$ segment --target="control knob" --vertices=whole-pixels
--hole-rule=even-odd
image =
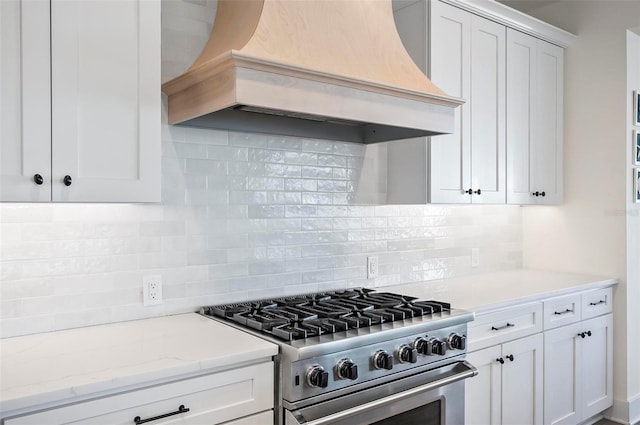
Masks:
[[[441,355],[445,355],[446,353],[446,343],[436,338],[432,338],[428,340],[428,347],[429,345],[428,351],[432,354]]]
[[[452,333],[448,336],[447,340],[447,344],[449,349],[452,349],[465,350],[466,346],[466,336],[457,334],[458,333]]]
[[[401,345],[398,349],[398,356],[401,363],[417,363],[417,356],[418,350],[408,345]]]
[[[417,351],[420,354],[425,355],[429,355],[428,348],[429,347],[428,342],[425,338],[421,337],[419,337],[414,341],[413,346]]]
[[[346,358],[339,361],[336,368],[337,370],[337,374],[340,379],[344,379],[355,380],[358,378],[358,366],[350,359]]]
[[[380,350],[375,352],[372,359],[373,360],[373,364],[376,369],[382,369],[391,370],[393,367],[393,357],[384,350]]]
[[[308,371],[306,376],[307,382],[310,386],[315,387],[326,388],[328,384],[328,380],[329,374],[325,371],[323,367],[319,365],[313,365]]]

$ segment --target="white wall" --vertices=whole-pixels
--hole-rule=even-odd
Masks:
[[[546,208],[526,208],[523,214],[524,232],[523,265],[557,270],[614,276],[621,280],[615,291],[614,347],[614,396],[618,405],[640,393],[638,322],[640,307],[637,296],[640,285],[638,275],[627,277],[627,235],[639,231],[626,226],[638,217],[631,215],[631,162],[630,93],[627,80],[627,29],[640,26],[640,1],[567,1],[536,9],[532,14],[545,21],[577,34],[578,38],[565,54],[565,143],[564,148],[565,202],[562,206]],[[637,255],[629,261],[639,261]]]
[[[383,147],[286,137],[183,128],[162,125],[162,205],[0,204],[0,335],[4,337],[195,310],[204,305],[323,290],[409,282],[521,267],[522,253],[522,216],[520,207],[496,206],[356,206],[360,196],[383,189],[384,175],[374,185],[363,170],[376,167],[387,151]],[[207,39],[215,10],[215,2],[202,0],[163,1],[163,76],[165,80],[189,66]],[[141,306],[141,277],[150,274],[162,274],[165,303],[159,306]],[[366,255],[377,255],[380,260],[380,277],[372,282],[365,277]],[[480,247],[481,267],[470,268],[470,248]]]

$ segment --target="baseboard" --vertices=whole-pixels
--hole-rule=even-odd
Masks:
[[[640,394],[638,394],[627,401],[623,400],[614,400],[612,408],[604,414],[606,418],[612,421],[623,424],[636,424],[640,423]]]

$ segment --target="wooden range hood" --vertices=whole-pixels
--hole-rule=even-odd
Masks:
[[[197,127],[225,129],[365,143],[373,143],[454,132],[454,110],[464,101],[448,96],[426,78],[405,50],[395,27],[391,0],[219,0],[214,25],[209,41],[193,65],[181,75],[163,84],[163,92],[169,96],[169,123]]]

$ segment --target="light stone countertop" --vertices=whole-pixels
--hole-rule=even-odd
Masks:
[[[150,383],[224,369],[252,361],[268,360],[279,352],[276,345],[194,313],[183,314],[10,338],[0,340],[0,417],[6,416],[9,412],[40,405],[53,405],[70,400],[77,400],[118,390],[135,388]]]
[[[123,389],[130,389],[175,378],[230,368],[239,364],[270,358],[279,352],[276,345],[194,313],[190,313],[4,339],[0,340],[0,417],[34,406],[55,405],[71,400],[79,400]],[[515,270],[503,272],[375,288],[380,291],[397,292],[427,300],[432,299],[450,302],[454,308],[464,309],[479,314],[519,304],[591,289],[606,287],[618,283],[615,279],[585,275],[528,270]]]
[[[417,297],[424,300],[437,300],[451,303],[452,307],[472,311],[479,314],[520,304],[563,295],[574,292],[611,286],[617,283],[616,279],[596,276],[522,269],[517,270],[438,280],[426,282],[397,285],[375,288],[379,291],[397,292],[405,295]]]

